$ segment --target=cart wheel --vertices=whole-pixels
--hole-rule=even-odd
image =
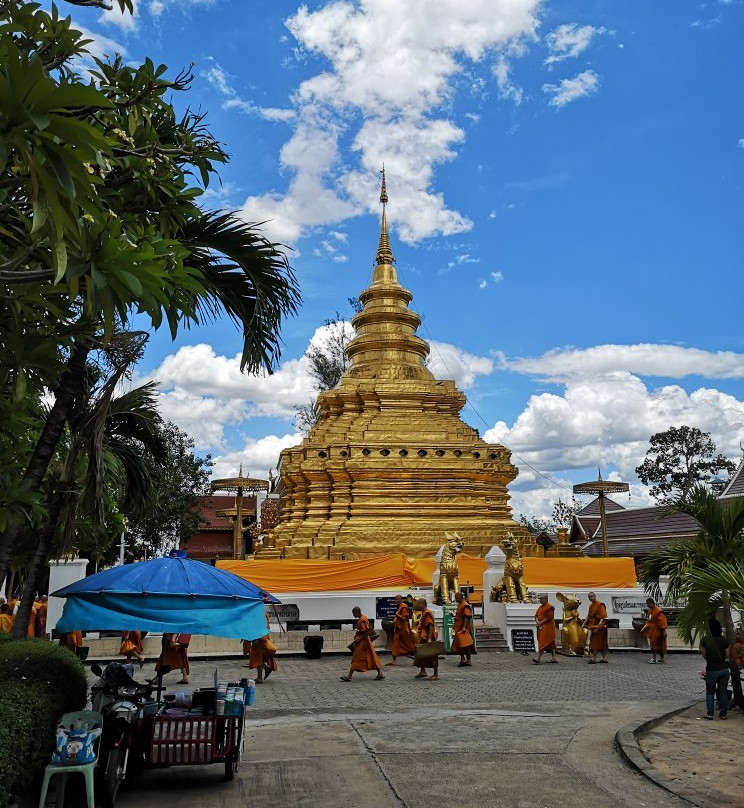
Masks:
[[[237,763],[230,758],[225,760],[225,772],[224,777],[225,781],[232,781],[234,778],[235,771],[237,767]]]

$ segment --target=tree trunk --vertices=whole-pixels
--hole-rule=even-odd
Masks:
[[[50,464],[75,400],[83,388],[85,381],[85,369],[88,356],[93,346],[93,340],[87,336],[75,345],[59,384],[55,391],[55,402],[47,418],[23,478],[31,483],[33,490],[38,490]],[[17,541],[23,526],[21,522],[9,526],[0,536],[0,588],[4,582]]]
[[[46,562],[47,553],[58,524],[63,500],[62,494],[58,491],[53,494],[49,508],[47,520],[38,535],[38,544],[33,558],[30,564],[21,599],[11,634],[12,639],[22,639],[26,637],[39,574],[42,566]]]

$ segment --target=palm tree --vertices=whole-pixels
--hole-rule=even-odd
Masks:
[[[731,606],[735,607],[740,613],[744,613],[744,562],[718,562],[714,561],[702,568],[691,570],[688,576],[688,591],[686,607],[679,617],[679,629],[690,637],[699,633],[701,625],[706,625],[708,618],[720,607],[725,606],[724,593],[728,594],[729,617]],[[727,626],[727,637],[733,642],[733,626]]]
[[[686,604],[679,617],[679,635],[691,645],[705,629],[708,617],[721,607],[728,636],[733,636],[732,597],[736,597],[736,591],[728,586],[726,576],[719,579],[703,573],[713,570],[734,570],[744,556],[744,498],[719,499],[701,482],[689,490],[685,498],[679,498],[670,508],[670,512],[685,512],[696,520],[700,528],[696,537],[672,543],[649,556],[641,565],[639,579],[651,597],[661,601],[660,578],[668,575],[668,586],[665,598],[667,602],[685,600]]]

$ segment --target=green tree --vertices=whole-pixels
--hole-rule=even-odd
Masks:
[[[667,504],[677,501],[680,497],[684,498],[696,483],[710,483],[715,475],[723,470],[731,474],[737,465],[717,452],[709,433],[684,425],[680,427],[672,427],[651,437],[645,460],[635,471],[639,479],[645,484],[651,486],[650,493],[660,504]]]
[[[128,533],[136,555],[149,554],[165,549],[176,547],[182,542],[186,542],[205,522],[200,512],[199,498],[209,494],[209,484],[210,470],[213,464],[210,456],[201,457],[194,453],[194,441],[174,424],[169,422],[162,426],[166,457],[160,462],[146,457],[153,482],[146,506],[129,513]]]
[[[696,537],[674,542],[647,557],[640,566],[639,579],[651,597],[661,600],[661,576],[668,576],[667,602],[687,601],[679,618],[679,629],[684,640],[692,644],[704,629],[708,616],[718,607],[722,608],[728,636],[733,636],[733,625],[731,607],[734,594],[725,584],[725,580],[700,574],[718,564],[718,569],[727,569],[740,564],[744,554],[744,498],[719,499],[703,484],[697,483],[688,490],[685,496],[680,495],[670,508],[671,512],[687,513],[696,520],[700,528]],[[702,588],[705,581],[710,585],[708,589]]]
[[[4,578],[16,543],[43,500],[38,493],[78,398],[83,390],[89,353],[106,345],[116,329],[126,330],[133,315],[157,328],[166,325],[174,337],[180,329],[226,315],[243,331],[242,370],[271,369],[280,355],[280,324],[300,303],[296,281],[282,250],[232,213],[204,211],[198,201],[218,165],[227,162],[226,152],[209,132],[200,113],[177,113],[170,98],[187,90],[192,77],[188,70],[168,79],[166,67],[147,60],[140,65],[92,59],[93,71],[79,72],[79,59],[89,41],[55,10],[45,11],[37,3],[0,0],[0,205],[4,222],[0,232],[0,407],[0,416],[13,422],[27,417],[30,448],[17,453],[23,437],[0,441],[0,467],[11,470],[0,494],[6,525],[0,538],[0,584]],[[45,417],[34,419],[35,405],[46,388],[54,399]],[[119,0],[120,7],[131,9],[131,2]]]

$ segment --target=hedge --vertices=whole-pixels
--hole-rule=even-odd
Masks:
[[[4,638],[0,640],[0,749],[5,751],[0,756],[0,807],[8,805],[10,795],[22,793],[46,762],[52,748],[58,719],[65,712],[84,709],[87,701],[87,681],[83,665],[67,650],[42,639],[11,640]]]

